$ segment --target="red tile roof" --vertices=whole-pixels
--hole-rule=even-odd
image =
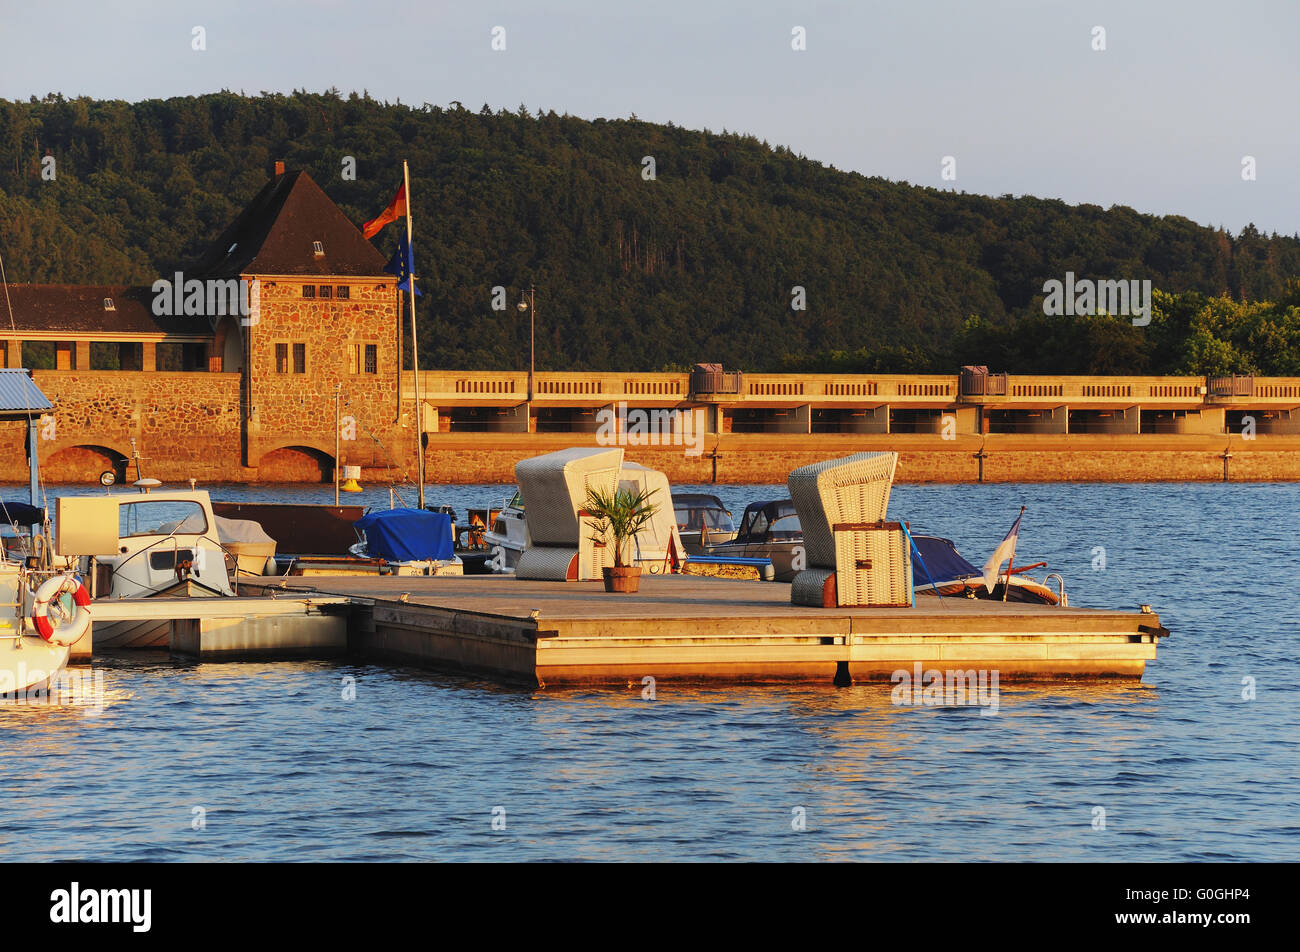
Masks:
[[[232,278],[241,275],[384,276],[385,257],[367,241],[359,230],[304,170],[273,177],[186,277]],[[324,256],[315,256],[313,242],[322,243]]]
[[[195,337],[211,337],[213,328],[206,317],[161,317],[154,315],[152,308],[154,296],[152,289],[147,287],[9,284],[8,291],[13,311],[13,325],[21,339],[25,332],[63,333],[84,338],[98,333],[111,334],[171,335]],[[9,314],[0,296],[0,337],[12,337]],[[104,305],[105,298],[113,300],[114,310],[107,310]]]

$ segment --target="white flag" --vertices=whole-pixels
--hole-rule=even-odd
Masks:
[[[1020,524],[1024,512],[1023,508],[1008,533],[994,551],[985,565],[983,571],[984,582],[987,590],[992,594],[1002,565],[1014,557]]]

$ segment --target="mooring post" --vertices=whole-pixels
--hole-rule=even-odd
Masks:
[[[985,453],[983,444],[974,456],[978,463],[978,483],[984,482],[984,461],[989,455]]]
[[[1234,456],[1230,452],[1230,446],[1227,446],[1221,456],[1223,463],[1223,482],[1229,482],[1229,460]]]

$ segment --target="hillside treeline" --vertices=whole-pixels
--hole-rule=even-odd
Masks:
[[[356,223],[377,215],[400,183],[402,158],[411,163],[422,367],[524,367],[527,360],[528,323],[513,306],[521,286],[537,285],[539,369],[665,369],[710,359],[741,370],[949,370],[964,362],[1021,372],[1203,372],[1225,368],[1299,374],[1295,275],[1300,275],[1300,239],[1246,229],[1236,235],[1182,218],[1027,197],[990,197],[913,186],[835,169],[752,137],[629,120],[589,120],[520,108],[512,112],[426,104],[415,106],[331,93],[220,94],[133,103],[53,96],[27,102],[0,101],[0,242],[10,281],[143,284],[192,264],[265,182],[276,159],[307,170]],[[1150,279],[1160,291],[1150,327],[1135,329],[1127,319],[1044,317],[1042,284],[1069,271],[1084,279]],[[389,228],[374,240],[386,255],[393,251],[397,229]],[[492,310],[493,287],[508,288],[510,307]],[[42,177],[46,155],[56,159],[54,181]]]

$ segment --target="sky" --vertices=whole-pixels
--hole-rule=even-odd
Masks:
[[[384,101],[552,110],[586,118],[624,117],[751,134],[837,168],[918,184],[991,195],[1031,195],[1184,217],[1237,232],[1250,221],[1263,232],[1300,233],[1300,47],[1300,0],[859,0],[855,2],[769,2],[765,0],[561,0],[453,2],[234,0],[72,0],[55,3],[0,0],[0,99],[23,99],[52,92],[133,101],[219,91],[364,90]],[[205,49],[193,49],[200,26]]]

